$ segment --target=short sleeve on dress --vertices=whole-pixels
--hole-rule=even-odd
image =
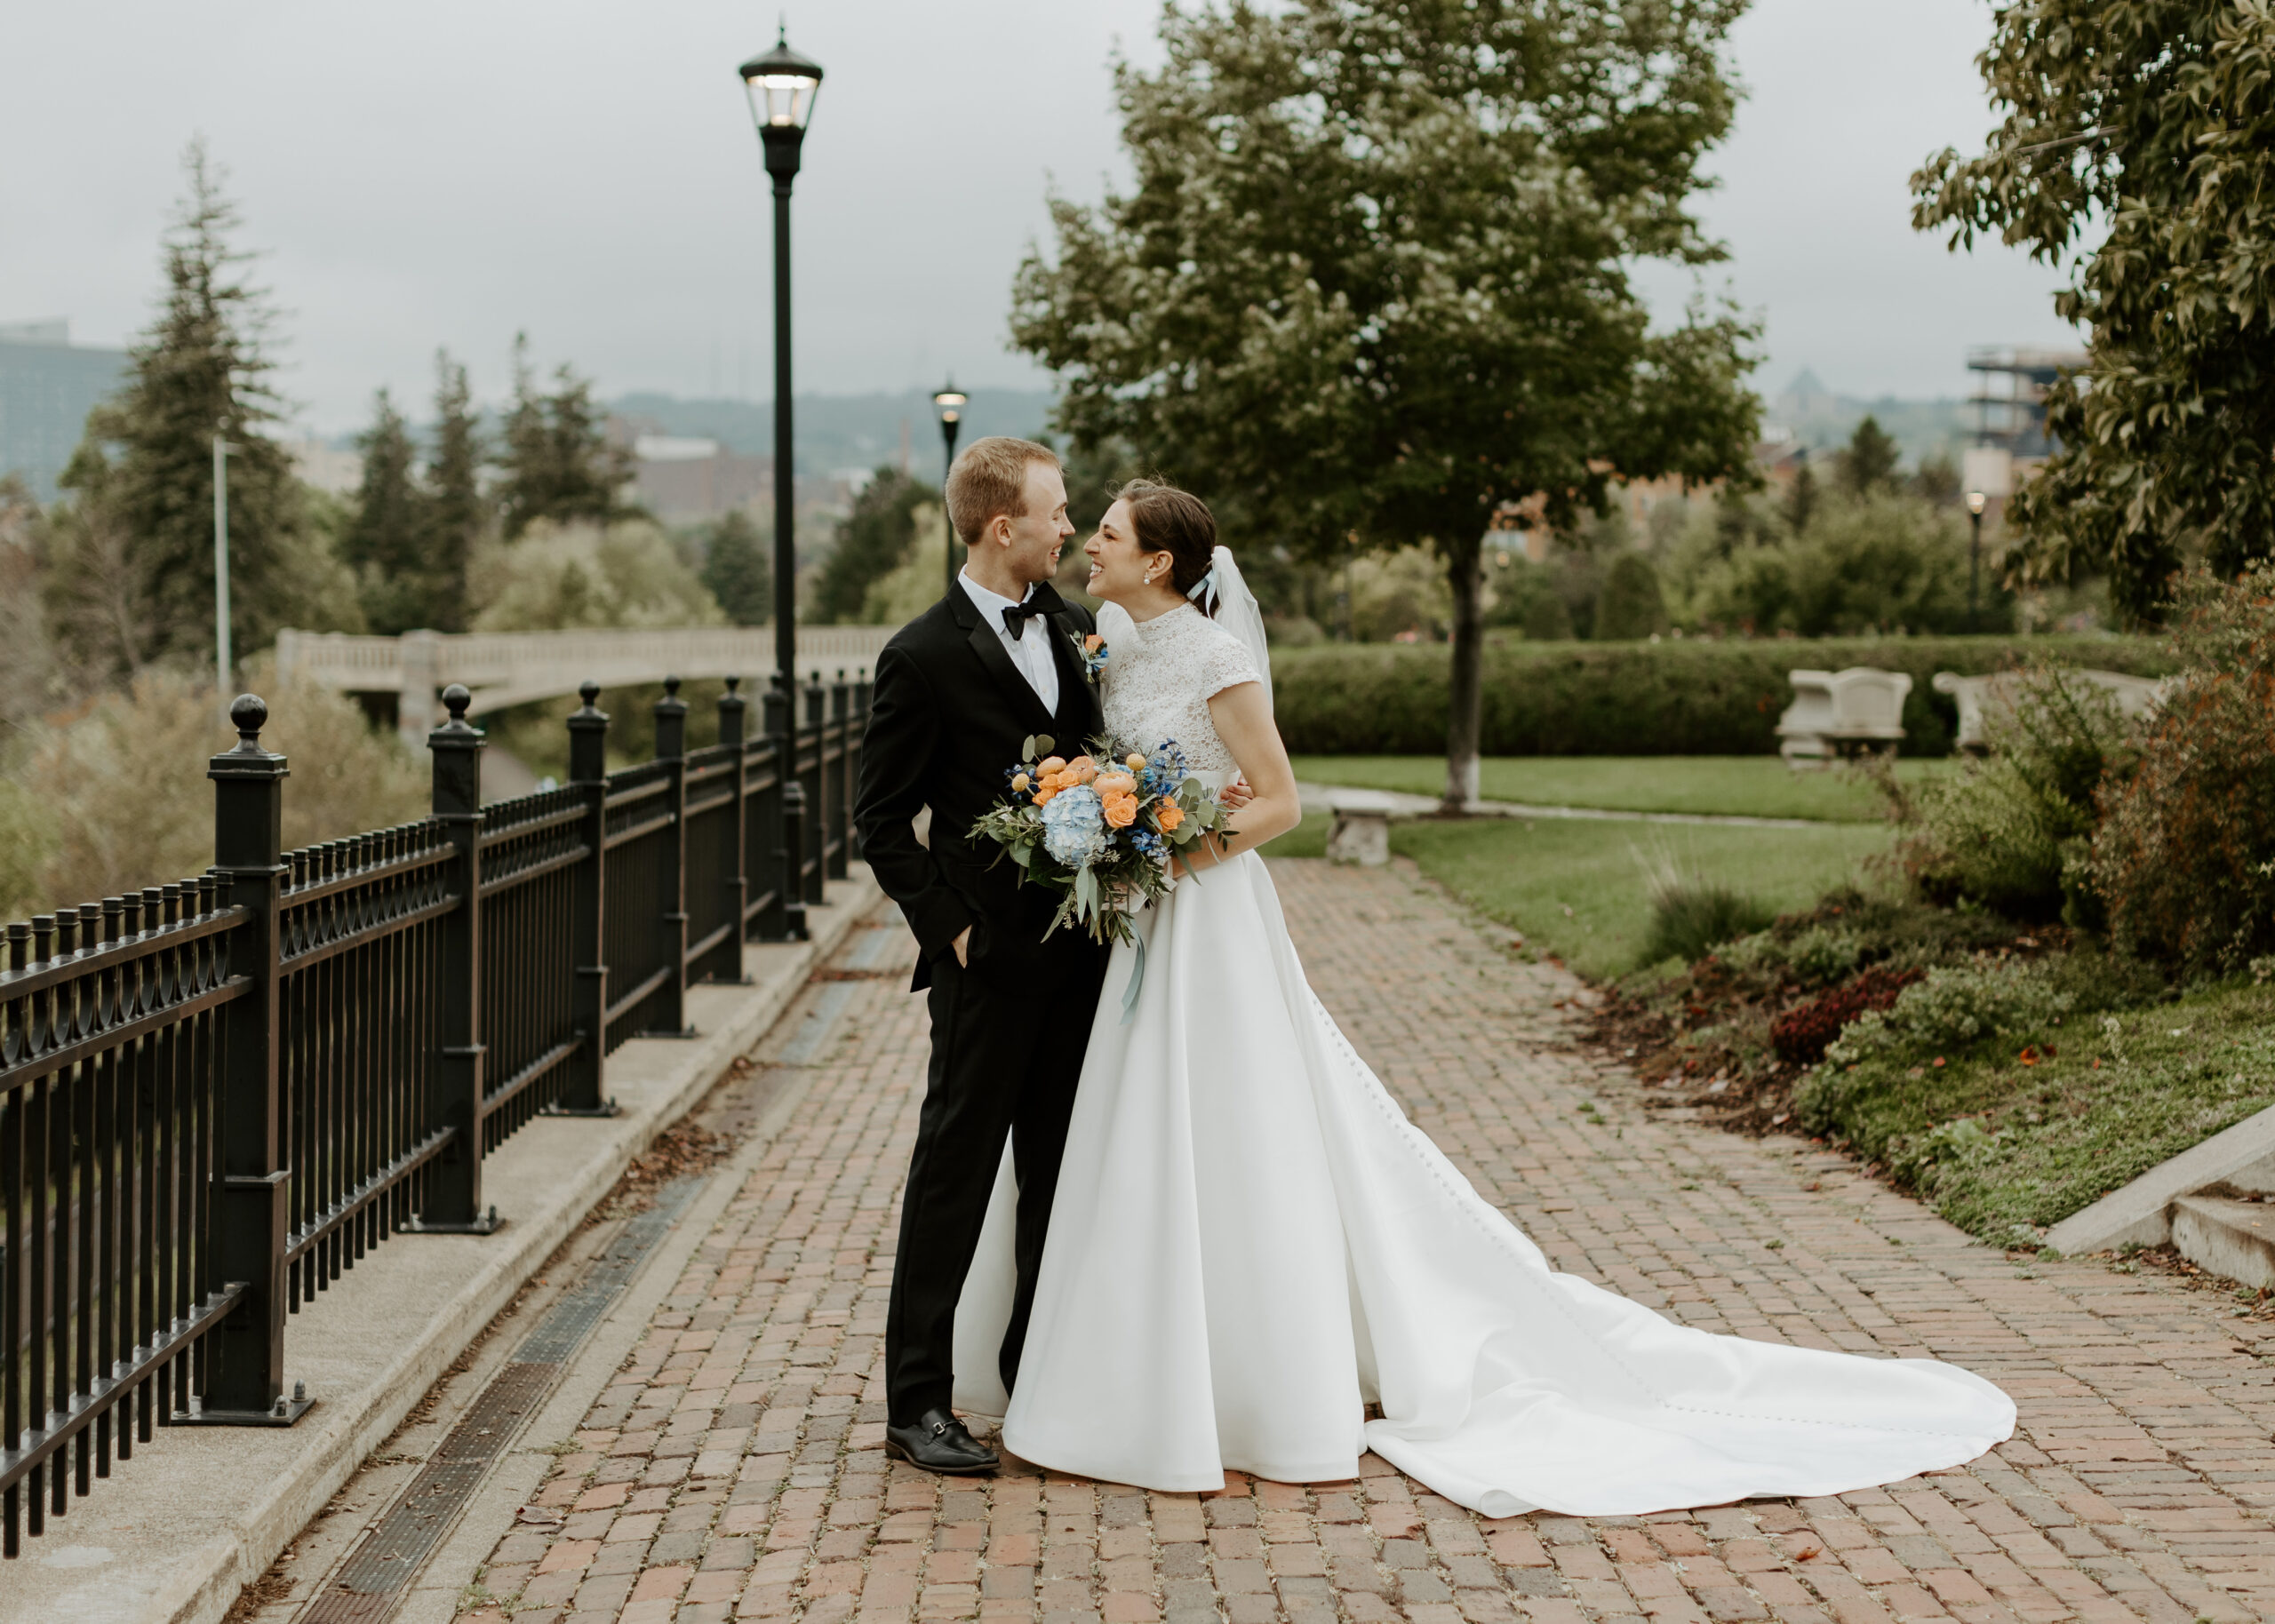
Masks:
[[[1246,683],[1259,682],[1263,680],[1245,646],[1236,638],[1211,622],[1206,622],[1209,633],[1199,664],[1200,692],[1203,699],[1211,698],[1228,689]]]

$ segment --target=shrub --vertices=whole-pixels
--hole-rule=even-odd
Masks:
[[[29,828],[0,838],[36,841],[41,856],[13,875],[14,895],[0,898],[0,915],[15,918],[199,873],[212,861],[212,792],[205,776],[210,758],[235,742],[207,679],[157,671],[138,679],[129,692],[106,694],[69,722],[45,729],[29,744],[10,800]],[[291,848],[387,826],[424,815],[429,803],[426,773],[390,734],[372,730],[354,701],[306,686],[277,697],[262,744],[291,758],[283,800],[283,845]]]
[[[2016,666],[2030,657],[2151,674],[2173,670],[2171,655],[2146,639],[2021,640],[1907,638],[1828,641],[1672,640],[1655,644],[1500,642],[1484,650],[1481,744],[1489,755],[1769,754],[1777,748],[1774,726],[1792,697],[1790,670],[1868,665],[1908,673],[1914,681],[1904,714],[1906,756],[1948,755],[1956,712],[1929,685],[1936,670],[1984,673]],[[1317,754],[1436,754],[1445,748],[1449,653],[1445,648],[1337,644],[1274,653],[1278,722],[1291,752]]]
[[[1688,627],[1726,626],[1763,635],[1782,632],[1814,638],[1897,632],[1957,633],[1970,625],[1968,593],[1969,537],[1964,520],[1925,499],[1876,487],[1863,492],[1833,492],[1814,505],[1798,535],[1787,525],[1766,522],[1752,535],[1735,533],[1727,512],[1697,513],[1676,549],[1672,566],[1677,620]],[[2014,601],[1987,579],[1979,625],[2011,625]]]
[[[2042,666],[2027,679],[2014,711],[1991,723],[1992,756],[1919,792],[1913,800],[1922,830],[1909,862],[1926,895],[1945,903],[1964,897],[2021,920],[2051,920],[2068,911],[2074,923],[2097,927],[2100,911],[2083,877],[2086,842],[2095,828],[2096,798],[2109,773],[2123,777],[2132,771],[2131,731],[2108,693],[2093,685]]]
[[[515,542],[488,544],[475,553],[469,572],[469,594],[482,607],[473,624],[476,631],[509,631],[609,626],[671,628],[722,624],[726,617],[706,587],[662,529],[645,519],[599,526],[587,521],[563,525],[539,519]]]
[[[1851,982],[1778,1015],[1770,1027],[1771,1043],[1781,1058],[1792,1064],[1812,1065],[1823,1058],[1826,1049],[1848,1024],[1868,1012],[1888,1009],[1905,988],[1920,980],[1925,973],[1918,969],[1894,969],[1883,967],[1869,969]]]
[[[2161,707],[2143,741],[2138,770],[2103,797],[2104,817],[2093,840],[2089,864],[2118,944],[2192,975],[2238,973],[2254,958],[2275,950],[2275,570],[2263,566],[2230,587],[2199,583],[2189,591],[2177,646],[2187,670],[2186,688]]]

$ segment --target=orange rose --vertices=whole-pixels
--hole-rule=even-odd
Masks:
[[[1107,824],[1115,828],[1127,828],[1136,820],[1138,804],[1134,795],[1119,795],[1106,798],[1103,802],[1104,815]]]
[[[1136,780],[1130,773],[1114,772],[1102,775],[1097,779],[1096,787],[1101,796],[1126,796],[1135,794]]]
[[[1035,770],[1045,776],[1055,774],[1064,769],[1068,765],[1065,759],[1055,754],[1045,759],[1038,764]]]
[[[1185,816],[1180,805],[1165,798],[1157,807],[1154,821],[1158,829],[1164,833],[1171,832],[1180,827]]]
[[[1094,633],[1085,635],[1083,641],[1083,649],[1086,653],[1094,653],[1104,645],[1105,641],[1102,634]]]
[[[1088,756],[1082,756],[1069,762],[1066,770],[1074,784],[1089,784],[1098,775],[1097,766]]]
[[[1037,792],[1034,797],[1033,803],[1037,808],[1045,806],[1058,792],[1055,787],[1044,787]]]

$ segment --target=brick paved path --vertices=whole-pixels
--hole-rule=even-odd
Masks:
[[[1308,1488],[1235,1479],[1219,1496],[1160,1494],[1013,1469],[991,1482],[937,1481],[884,1459],[879,1361],[898,1181],[913,1130],[925,1033],[922,1005],[893,980],[862,983],[815,1085],[561,1460],[540,1500],[568,1511],[558,1531],[502,1530],[483,1583],[520,1624],[582,1621],[1035,1620],[1053,1624],[1303,1624],[1638,1619],[1885,1624],[1891,1619],[2238,1620],[2275,1610],[2271,1373],[2259,1350],[2268,1330],[2220,1298],[2089,1262],[2021,1268],[1809,1147],[1647,1120],[1568,1043],[1555,1004],[1576,987],[1560,970],[1519,963],[1406,876],[1286,863],[1276,870],[1314,984],[1418,1122],[1557,1262],[1697,1325],[1799,1343],[1961,1360],[2006,1386],[2023,1410],[2018,1438],[1970,1468],[1848,1496],[1633,1517],[1478,1519],[1368,1459],[1358,1483]]]

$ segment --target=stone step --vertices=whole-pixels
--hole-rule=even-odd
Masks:
[[[2275,1286],[2275,1205],[2221,1195],[2198,1193],[2183,1196],[2172,1202],[2170,1212],[2171,1241],[2181,1255],[2202,1268],[2251,1287]]]

